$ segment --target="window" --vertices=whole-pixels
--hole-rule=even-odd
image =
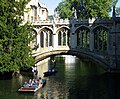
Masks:
[[[44,15],[45,10],[42,10],[42,15]]]

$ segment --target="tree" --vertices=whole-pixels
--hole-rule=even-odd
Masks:
[[[112,0],[64,0],[63,2],[59,3],[59,4],[56,9],[60,14],[60,16],[66,18],[64,17],[69,18],[72,16],[72,10],[73,6],[75,8],[77,13],[77,17],[82,19],[93,18],[93,17],[96,18],[105,18],[109,17],[109,11],[111,11],[111,5],[114,3],[114,4],[119,0],[117,0],[114,2]],[[67,13],[69,12],[70,14],[66,14],[67,11]]]
[[[0,5],[0,72],[4,73],[5,72],[15,72],[21,69],[22,68],[29,67],[34,64],[35,61],[31,54],[32,50],[31,49],[28,45],[32,39],[32,33],[31,35],[32,27],[32,26],[27,23],[23,25],[21,25],[22,21],[22,17],[20,16],[23,16],[25,7],[29,0],[1,0]]]
[[[116,10],[116,16],[120,16],[120,7],[117,7]]]
[[[59,6],[54,10],[59,11],[60,17],[64,19],[67,17],[67,18],[71,18],[72,15],[71,6],[70,2],[62,1],[63,2],[59,3]]]

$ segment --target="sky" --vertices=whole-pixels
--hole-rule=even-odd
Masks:
[[[52,15],[54,14],[54,10],[58,5],[61,1],[62,3],[62,0],[40,0],[41,2],[41,3],[45,4],[48,9],[49,13],[47,14]]]
[[[120,0],[118,0],[118,2],[116,6],[119,7],[120,7]]]
[[[53,15],[54,14],[54,10],[58,5],[61,1],[62,3],[62,0],[40,0],[41,2],[41,3],[45,4],[48,9],[49,13],[49,15]],[[118,0],[118,2],[116,6],[119,7],[120,7],[120,0]]]

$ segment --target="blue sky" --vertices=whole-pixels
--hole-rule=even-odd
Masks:
[[[49,13],[49,15],[53,15],[54,14],[54,10],[57,6],[62,0],[40,0],[41,2],[42,3],[46,5],[48,9]],[[120,8],[120,0],[118,0],[117,6],[119,6]]]
[[[41,2],[42,3],[46,5],[48,9],[49,13],[49,15],[53,15],[54,14],[54,10],[57,6],[62,0],[40,0]]]
[[[118,2],[116,6],[119,7],[120,7],[120,0],[118,0]]]

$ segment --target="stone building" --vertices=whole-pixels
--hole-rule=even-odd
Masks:
[[[24,22],[28,22],[26,21],[31,22],[33,22],[43,20],[41,21],[49,19],[48,18],[48,10],[46,6],[46,5],[41,3],[40,0],[31,0],[26,6],[25,11],[24,9],[24,14],[23,18]]]

